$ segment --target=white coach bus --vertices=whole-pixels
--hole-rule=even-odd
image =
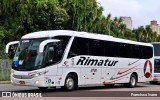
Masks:
[[[154,51],[154,69],[153,80],[149,82],[152,84],[157,84],[160,80],[160,42],[153,42],[152,45],[153,43]]]
[[[16,51],[13,59],[13,63],[11,71],[11,84],[18,85],[35,86],[41,89],[45,89],[49,87],[62,87],[68,90],[74,90],[80,85],[98,84],[102,84],[106,86],[113,85],[117,83],[121,83],[125,84],[130,87],[135,87],[137,82],[144,82],[152,80],[153,67],[154,63],[153,52],[153,48],[152,44],[150,44],[121,39],[115,38],[111,36],[82,32],[59,30],[52,31],[44,31],[27,34],[22,37],[20,41]],[[11,44],[18,43],[18,42],[10,42],[6,47],[6,53],[8,53],[9,48]]]

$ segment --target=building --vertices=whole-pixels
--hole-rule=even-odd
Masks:
[[[120,17],[125,25],[126,25],[127,28],[132,30],[132,21],[131,17],[127,17],[121,16],[123,17]]]
[[[156,20],[152,20],[150,23],[152,30],[160,34],[160,28],[159,23],[158,25]]]

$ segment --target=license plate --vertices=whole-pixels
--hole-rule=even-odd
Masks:
[[[25,84],[25,81],[19,81],[20,84]]]

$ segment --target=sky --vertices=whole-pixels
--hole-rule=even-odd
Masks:
[[[151,20],[157,20],[159,25],[160,23],[160,0],[97,0],[97,2],[101,4],[101,7],[102,5],[104,9],[103,14],[103,15],[107,16],[110,12],[112,16],[112,18],[113,18],[117,16],[117,17],[124,16],[131,17],[132,19],[133,24],[132,24],[134,28],[138,28],[136,27],[141,26],[149,25]]]

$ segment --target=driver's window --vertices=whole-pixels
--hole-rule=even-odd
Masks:
[[[53,46],[49,46],[47,50],[46,61],[46,66],[48,66],[54,64],[56,61],[55,48]]]

